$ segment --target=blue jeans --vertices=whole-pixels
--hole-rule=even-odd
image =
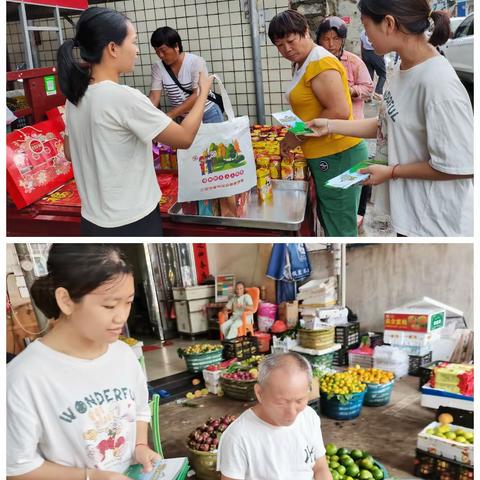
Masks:
[[[204,123],[220,123],[224,121],[224,116],[220,108],[217,104],[213,103],[213,105],[205,112],[204,113],[202,121]]]

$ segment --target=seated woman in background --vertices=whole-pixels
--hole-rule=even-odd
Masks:
[[[221,325],[221,330],[225,339],[232,339],[237,337],[239,328],[243,323],[242,318],[243,312],[253,312],[253,301],[251,297],[248,293],[245,293],[245,285],[241,282],[236,282],[235,294],[227,303],[224,309],[225,314],[231,312],[231,317]],[[248,318],[249,323],[253,323],[253,315],[249,315]]]

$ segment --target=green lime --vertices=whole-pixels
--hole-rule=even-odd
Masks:
[[[367,458],[363,458],[359,463],[362,470],[371,470],[374,466],[373,462],[369,459]]]
[[[353,477],[349,476],[344,476],[344,479],[342,480],[354,480]]]
[[[351,451],[350,455],[353,459],[357,460],[363,458],[363,452],[361,450],[355,449]]]
[[[350,452],[349,451],[347,448],[340,448],[339,450],[338,448],[337,455],[340,457],[344,455],[349,455]]]
[[[331,457],[331,461],[335,461],[337,462],[339,461],[339,457],[338,455],[334,455]]]
[[[337,470],[337,469],[340,465],[339,463],[335,461],[331,461],[330,464],[330,469]]]
[[[352,477],[356,477],[359,473],[360,472],[360,468],[356,465],[354,464],[348,467],[346,472],[348,476]]]
[[[337,448],[334,444],[330,443],[329,443],[325,446],[326,450],[326,454],[329,456],[332,456],[337,454]]]
[[[376,467],[374,467],[371,472],[375,480],[382,480],[384,476],[383,472],[380,468]]]
[[[354,460],[348,455],[344,455],[340,457],[339,462],[346,467],[348,467],[354,464]]]
[[[367,480],[373,478],[373,477],[372,473],[368,470],[361,470],[359,475],[359,479],[362,480]]]
[[[341,480],[341,477],[339,473],[335,470],[331,471],[331,475],[333,480]]]
[[[339,465],[336,470],[339,474],[343,476],[344,474],[345,476],[346,471],[346,467],[342,465]]]

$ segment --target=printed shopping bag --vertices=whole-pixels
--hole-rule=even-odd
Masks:
[[[256,170],[248,116],[235,117],[229,97],[220,79],[215,76],[220,88],[228,120],[222,123],[210,124],[202,124],[193,143],[188,150],[177,150],[179,184],[178,201],[182,202],[220,198],[246,192],[256,185]]]
[[[18,209],[29,205],[43,197],[73,178],[73,171],[71,163],[65,159],[64,152],[63,130],[60,119],[41,122],[15,131],[7,135],[7,191]]]

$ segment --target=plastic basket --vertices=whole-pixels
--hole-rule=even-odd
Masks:
[[[200,372],[208,366],[212,364],[216,364],[222,361],[223,349],[219,349],[214,351],[201,354],[181,354],[185,360],[188,371],[193,373]]]
[[[349,364],[348,350],[345,348],[340,349],[334,352],[333,357],[332,365],[335,366],[348,366]]]
[[[369,368],[373,368],[373,355],[361,354],[356,353],[348,352],[348,363],[349,365],[355,367],[353,366],[359,365],[360,367],[368,369]]]
[[[409,355],[409,365],[408,374],[412,376],[420,376],[420,367],[426,364],[431,363],[432,359],[432,350],[425,355],[421,356],[415,355]]]
[[[438,365],[445,362],[441,361],[435,361],[428,364],[423,365],[419,367],[419,389],[421,389],[429,380],[434,368]]]
[[[314,367],[326,367],[331,368],[333,364],[334,352],[332,352],[322,355],[318,355],[300,354],[304,357],[309,361],[313,368]]]
[[[384,337],[383,332],[368,332],[360,335],[360,339],[361,339],[366,336],[368,336],[370,341],[370,345],[368,345],[372,348],[375,348],[376,346],[380,346],[384,344]]]
[[[379,406],[383,406],[387,405],[390,401],[394,383],[394,379],[392,381],[386,384],[366,383],[367,387],[365,392],[364,405],[374,407]]]
[[[360,415],[364,400],[365,395],[365,391],[353,394],[351,400],[344,404],[341,404],[339,400],[335,397],[328,399],[328,394],[321,391],[320,397],[321,409],[322,414],[330,418],[338,420],[350,420],[356,418]]]
[[[221,377],[220,380],[220,386],[224,394],[228,397],[236,400],[247,401],[256,401],[256,396],[254,390],[254,386],[257,380],[248,380],[242,381],[234,380],[229,378]]]
[[[308,348],[316,350],[323,350],[329,348],[334,345],[335,335],[335,331],[334,327],[326,327],[318,330],[299,329],[298,336],[299,334],[299,342],[300,346],[304,348]]]
[[[341,344],[343,348],[354,348],[358,347],[360,341],[359,326],[359,322],[353,322],[343,325],[337,325],[335,328],[335,343]]]
[[[225,359],[237,358],[239,360],[245,360],[258,353],[258,341],[256,337],[252,336],[244,336],[229,340],[225,340],[221,342],[224,348],[223,353]]]
[[[416,448],[416,455],[414,465],[415,477],[438,480],[436,479],[472,480],[473,480],[474,476],[473,468],[452,460],[448,460],[444,458]]]
[[[189,454],[190,463],[196,474],[196,478],[202,480],[220,480],[220,472],[216,471],[217,456],[217,452],[205,452],[194,450],[187,445],[187,447]]]

